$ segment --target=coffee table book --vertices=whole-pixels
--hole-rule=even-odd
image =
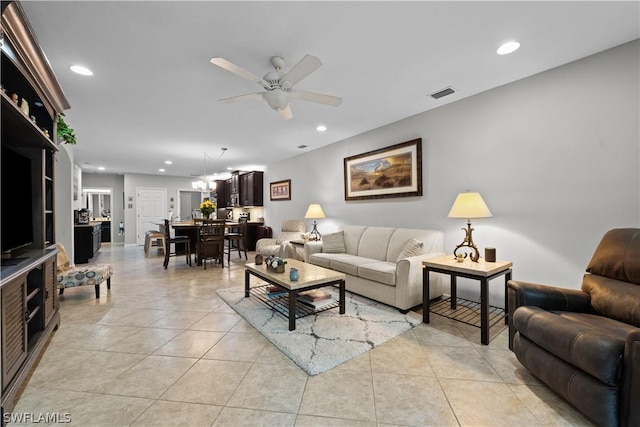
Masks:
[[[311,301],[303,297],[298,297],[298,302],[307,305],[315,310],[317,310],[338,302],[338,300],[330,296],[326,298]]]

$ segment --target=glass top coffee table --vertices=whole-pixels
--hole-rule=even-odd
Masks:
[[[257,265],[253,263],[245,263],[245,298],[253,295],[282,314],[289,318],[289,330],[295,330],[296,318],[339,306],[339,314],[345,314],[345,275],[339,272],[288,258],[284,273],[277,273],[268,270],[266,264]],[[328,286],[337,286],[339,290],[339,298],[337,304],[329,305],[317,310],[304,307],[302,303],[298,302],[298,296],[300,292],[321,288]],[[259,286],[260,290],[250,287],[250,275],[257,277],[274,286],[285,291],[289,295],[280,298],[280,302],[269,298],[266,294],[267,285]],[[296,282],[289,279],[289,271],[293,266],[299,270],[299,278]],[[286,306],[281,302],[286,300]]]

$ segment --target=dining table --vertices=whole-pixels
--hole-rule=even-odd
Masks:
[[[194,251],[197,265],[202,266],[202,261],[198,256],[199,231],[203,224],[200,222],[195,222],[192,220],[182,220],[180,221],[175,221],[171,222],[171,226],[174,230],[176,236],[189,236],[191,248],[195,248]],[[234,229],[239,226],[239,222],[233,221],[225,220],[225,229]],[[164,224],[158,224],[161,231],[164,232]],[[179,251],[178,247],[175,251]]]

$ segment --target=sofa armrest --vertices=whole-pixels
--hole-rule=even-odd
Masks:
[[[622,367],[622,384],[620,396],[620,405],[621,411],[619,419],[622,426],[636,426],[640,425],[640,406],[636,403],[640,401],[640,328],[636,328],[628,333],[626,338],[624,355]]]
[[[422,295],[423,285],[422,281],[423,277],[423,266],[422,262],[427,259],[446,255],[444,252],[435,252],[401,259],[397,262],[396,271],[396,298],[398,307],[402,307],[411,308],[409,301],[424,300],[422,299],[431,297]],[[445,281],[445,276],[437,273],[432,273],[430,284],[430,294],[436,297],[442,295]]]
[[[256,252],[260,253],[259,252],[262,247],[276,245],[276,239],[274,238],[262,238],[256,241]]]
[[[309,263],[309,259],[312,254],[317,253],[321,253],[322,251],[322,242],[314,241],[307,241],[304,245],[304,261]]]
[[[563,288],[552,286],[520,281],[510,280],[507,285],[508,316],[509,322],[509,348],[513,350],[513,341],[516,331],[512,321],[514,312],[521,306],[533,306],[548,310],[555,310],[587,313],[592,311],[590,303],[590,295],[580,290]]]

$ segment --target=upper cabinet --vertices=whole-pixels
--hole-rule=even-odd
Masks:
[[[259,171],[251,171],[239,175],[240,189],[240,204],[247,207],[256,206],[263,206],[263,172]]]
[[[263,206],[263,171],[252,171],[246,172],[236,171],[232,173],[231,178],[227,179],[224,183],[227,207],[229,208],[236,207],[244,207]]]

